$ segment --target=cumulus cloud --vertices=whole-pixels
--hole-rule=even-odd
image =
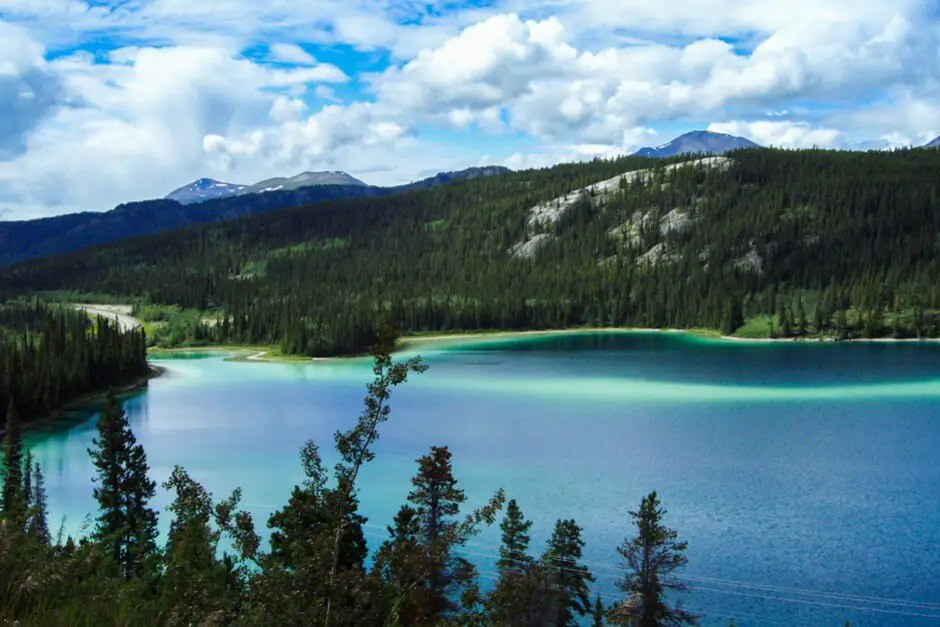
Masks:
[[[55,75],[48,71],[45,61],[43,47],[29,38],[24,30],[0,21],[0,112],[0,160],[15,157],[25,149],[27,137],[60,101],[63,95],[61,83]]]
[[[177,46],[165,48],[136,48],[118,52],[121,63],[103,65],[87,54],[70,55],[45,64],[61,83],[71,105],[58,107],[28,136],[23,153],[0,162],[0,200],[6,206],[21,207],[24,214],[35,218],[35,212],[52,213],[80,209],[105,210],[127,200],[157,197],[210,168],[204,148],[204,137],[247,131],[267,116],[287,124],[303,115],[303,104],[284,96],[273,96],[271,91],[323,80],[345,80],[345,75],[331,65],[277,70],[239,58],[231,50]],[[213,171],[208,174],[223,175],[227,172]]]
[[[4,0],[3,16],[21,25],[0,22],[0,203],[19,217],[81,209],[104,209],[129,199],[156,196],[203,174],[246,182],[307,169],[344,169],[390,183],[479,162],[479,151],[462,138],[484,132],[492,158],[514,167],[612,155],[670,139],[654,132],[660,124],[709,128],[747,136],[765,145],[857,147],[872,139],[884,145],[925,142],[940,132],[940,34],[932,0],[753,0],[698,0],[678,5],[644,0],[506,0],[481,8],[395,0],[321,0],[309,3],[242,0],[196,3],[186,0],[156,0],[104,6],[76,0]],[[323,45],[343,44],[342,67],[316,61]],[[116,44],[109,50],[85,49],[85,42],[103,35]],[[508,142],[522,136],[532,148],[523,153]],[[348,83],[337,98],[337,83]]]
[[[708,130],[715,132],[746,137],[763,146],[771,147],[800,148],[835,148],[844,147],[845,143],[842,134],[839,130],[828,128],[816,128],[805,122],[781,121],[763,121],[735,121],[709,124]]]
[[[278,62],[285,63],[310,66],[316,64],[316,59],[310,54],[298,45],[289,43],[276,43],[269,46],[269,52],[273,60]]]

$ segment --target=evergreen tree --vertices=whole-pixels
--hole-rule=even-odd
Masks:
[[[605,624],[605,619],[607,611],[600,595],[596,595],[591,617],[592,621],[592,627],[603,627]]]
[[[34,459],[31,451],[27,451],[25,457],[23,472],[23,486],[21,492],[23,500],[23,505],[28,517],[30,509],[32,505],[33,493],[32,483],[34,466]]]
[[[808,321],[803,304],[802,297],[798,297],[797,302],[797,311],[796,315],[797,323],[797,327],[796,331],[799,336],[804,336],[807,334],[808,326]]]
[[[213,524],[213,503],[210,495],[180,467],[176,465],[170,477],[163,485],[164,489],[175,493],[174,499],[167,509],[175,515],[170,527],[166,549],[164,577],[161,581],[160,592],[168,612],[174,622],[179,625],[202,624],[210,615],[215,623],[219,623],[236,609],[241,583],[228,556],[219,561],[216,554],[221,533]]]
[[[687,543],[678,541],[677,532],[664,526],[663,519],[666,514],[655,491],[642,499],[639,511],[629,513],[638,531],[634,538],[626,539],[618,548],[618,553],[624,558],[627,568],[626,574],[619,587],[628,598],[611,612],[611,618],[615,623],[641,627],[658,627],[688,625],[695,625],[698,621],[696,616],[682,609],[681,605],[671,606],[665,596],[668,591],[677,592],[686,590],[687,586],[676,578],[674,573],[687,563],[686,551]]]
[[[531,557],[527,554],[530,537],[528,532],[533,523],[525,518],[515,499],[508,501],[506,514],[500,526],[502,538],[497,565],[499,579],[487,600],[491,621],[503,625],[531,625],[532,610],[541,602],[534,594],[540,592]]]
[[[8,406],[5,423],[5,431],[3,443],[3,458],[2,509],[3,515],[13,521],[15,526],[25,521],[26,497],[23,493],[23,451],[19,415],[11,396]]]
[[[449,570],[453,567],[451,551],[457,524],[453,519],[459,512],[459,507],[466,499],[464,492],[458,488],[451,462],[452,455],[447,447],[433,446],[429,454],[418,458],[419,472],[412,480],[413,489],[408,496],[408,501],[417,507],[421,540],[429,557],[429,571],[427,579],[427,591],[434,616],[440,616],[453,607],[446,593],[448,587],[456,581],[457,575]]]
[[[94,495],[100,506],[93,537],[108,546],[115,562],[120,565],[125,579],[145,574],[156,551],[157,513],[147,505],[155,493],[156,484],[147,477],[148,468],[144,448],[138,444],[126,418],[126,414],[113,393],[109,391],[104,409],[98,421],[98,435],[89,451],[97,473]]]
[[[580,563],[584,543],[581,537],[581,529],[574,520],[557,520],[546,552],[541,559],[542,565],[546,573],[554,610],[552,624],[561,627],[577,625],[580,619],[591,613],[592,607],[590,596],[589,585],[594,579],[587,567]]]
[[[425,585],[427,574],[430,568],[429,557],[420,539],[421,528],[417,509],[405,505],[397,512],[392,526],[388,526],[389,539],[384,542],[377,552],[373,573],[381,581],[388,611],[389,622],[394,625],[423,625],[432,623],[433,608]]]
[[[39,541],[42,545],[48,545],[51,539],[47,519],[47,500],[44,477],[41,465],[37,463],[34,468],[32,486],[33,493],[32,500],[31,513],[27,529],[28,533]]]

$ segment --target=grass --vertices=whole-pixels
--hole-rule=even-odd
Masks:
[[[759,315],[749,319],[740,327],[734,332],[733,336],[748,339],[762,339],[771,337],[772,317],[769,315]]]

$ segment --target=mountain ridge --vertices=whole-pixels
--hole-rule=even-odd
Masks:
[[[655,147],[644,147],[632,154],[639,157],[662,158],[683,155],[705,154],[720,155],[733,150],[748,148],[756,148],[761,147],[749,139],[728,134],[705,131],[691,131],[675,138],[669,142]]]
[[[496,166],[488,166],[438,174],[433,177],[394,187],[370,186],[344,173],[347,178],[358,182],[344,185],[334,184],[305,185],[262,193],[235,193],[193,202],[181,202],[175,199],[164,198],[123,203],[107,212],[82,212],[32,220],[0,222],[0,266],[79,250],[125,239],[159,233],[170,230],[306,205],[314,205],[325,201],[391,195],[510,171]],[[175,191],[183,190],[197,183],[211,190],[214,179],[200,179]],[[318,173],[302,173],[293,177],[298,183],[304,175]]]

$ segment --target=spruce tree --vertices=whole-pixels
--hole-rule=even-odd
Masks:
[[[451,454],[448,448],[433,446],[429,455],[418,458],[419,472],[412,480],[413,489],[408,496],[408,501],[417,507],[422,540],[431,562],[427,579],[428,593],[435,615],[439,616],[452,607],[445,591],[454,578],[448,567],[452,556],[450,552],[457,524],[453,519],[459,512],[459,507],[466,499],[464,492],[458,488],[451,464]]]
[[[529,542],[529,530],[533,523],[526,520],[515,499],[508,501],[506,514],[500,525],[502,533],[502,541],[499,552],[501,556],[497,562],[499,578],[487,601],[491,619],[498,624],[511,625],[521,625],[528,624],[527,618],[538,601],[533,598],[535,573],[532,568],[532,559],[527,553]]]
[[[677,532],[664,526],[663,519],[666,514],[655,491],[643,498],[638,512],[630,512],[630,516],[637,529],[637,535],[624,541],[616,550],[624,558],[627,568],[625,576],[620,583],[620,588],[628,597],[611,612],[612,622],[639,627],[655,627],[695,625],[699,622],[696,616],[682,609],[680,605],[671,606],[665,596],[667,592],[680,592],[687,589],[687,585],[677,579],[674,573],[687,563],[686,551],[688,543],[679,541]]]
[[[607,611],[600,595],[596,595],[594,604],[591,615],[592,623],[592,627],[603,627],[605,624],[605,619]]]
[[[578,625],[580,619],[592,612],[589,585],[594,579],[587,567],[580,563],[584,544],[581,536],[582,530],[573,519],[557,521],[546,552],[541,559],[542,565],[547,574],[547,579],[551,592],[554,618],[552,624],[560,626]]]
[[[22,474],[23,478],[23,486],[21,492],[23,499],[24,510],[26,511],[28,516],[32,503],[33,493],[32,484],[34,465],[34,459],[31,451],[26,451],[24,466]]]
[[[104,409],[98,421],[98,436],[89,452],[97,472],[94,496],[100,506],[93,537],[108,546],[115,562],[119,564],[126,579],[142,575],[156,550],[157,513],[147,506],[155,494],[156,484],[146,476],[149,469],[143,447],[137,443],[124,411],[113,393],[109,391]]]
[[[28,534],[37,539],[41,544],[48,545],[51,539],[47,518],[48,514],[47,509],[47,500],[44,476],[42,470],[41,465],[37,463],[33,472],[32,490],[33,490],[31,513],[27,530]]]
[[[165,605],[170,608],[174,619],[180,624],[201,624],[211,615],[214,623],[230,611],[237,595],[238,578],[234,577],[227,560],[218,560],[216,553],[221,533],[213,524],[213,501],[202,485],[192,479],[183,468],[176,466],[170,477],[163,485],[164,489],[175,493],[174,500],[167,509],[175,515],[170,527],[166,550],[165,573],[160,586]]]
[[[16,524],[25,523],[26,497],[23,493],[23,452],[20,421],[13,398],[11,396],[6,415],[3,449],[2,501],[2,514]]]

